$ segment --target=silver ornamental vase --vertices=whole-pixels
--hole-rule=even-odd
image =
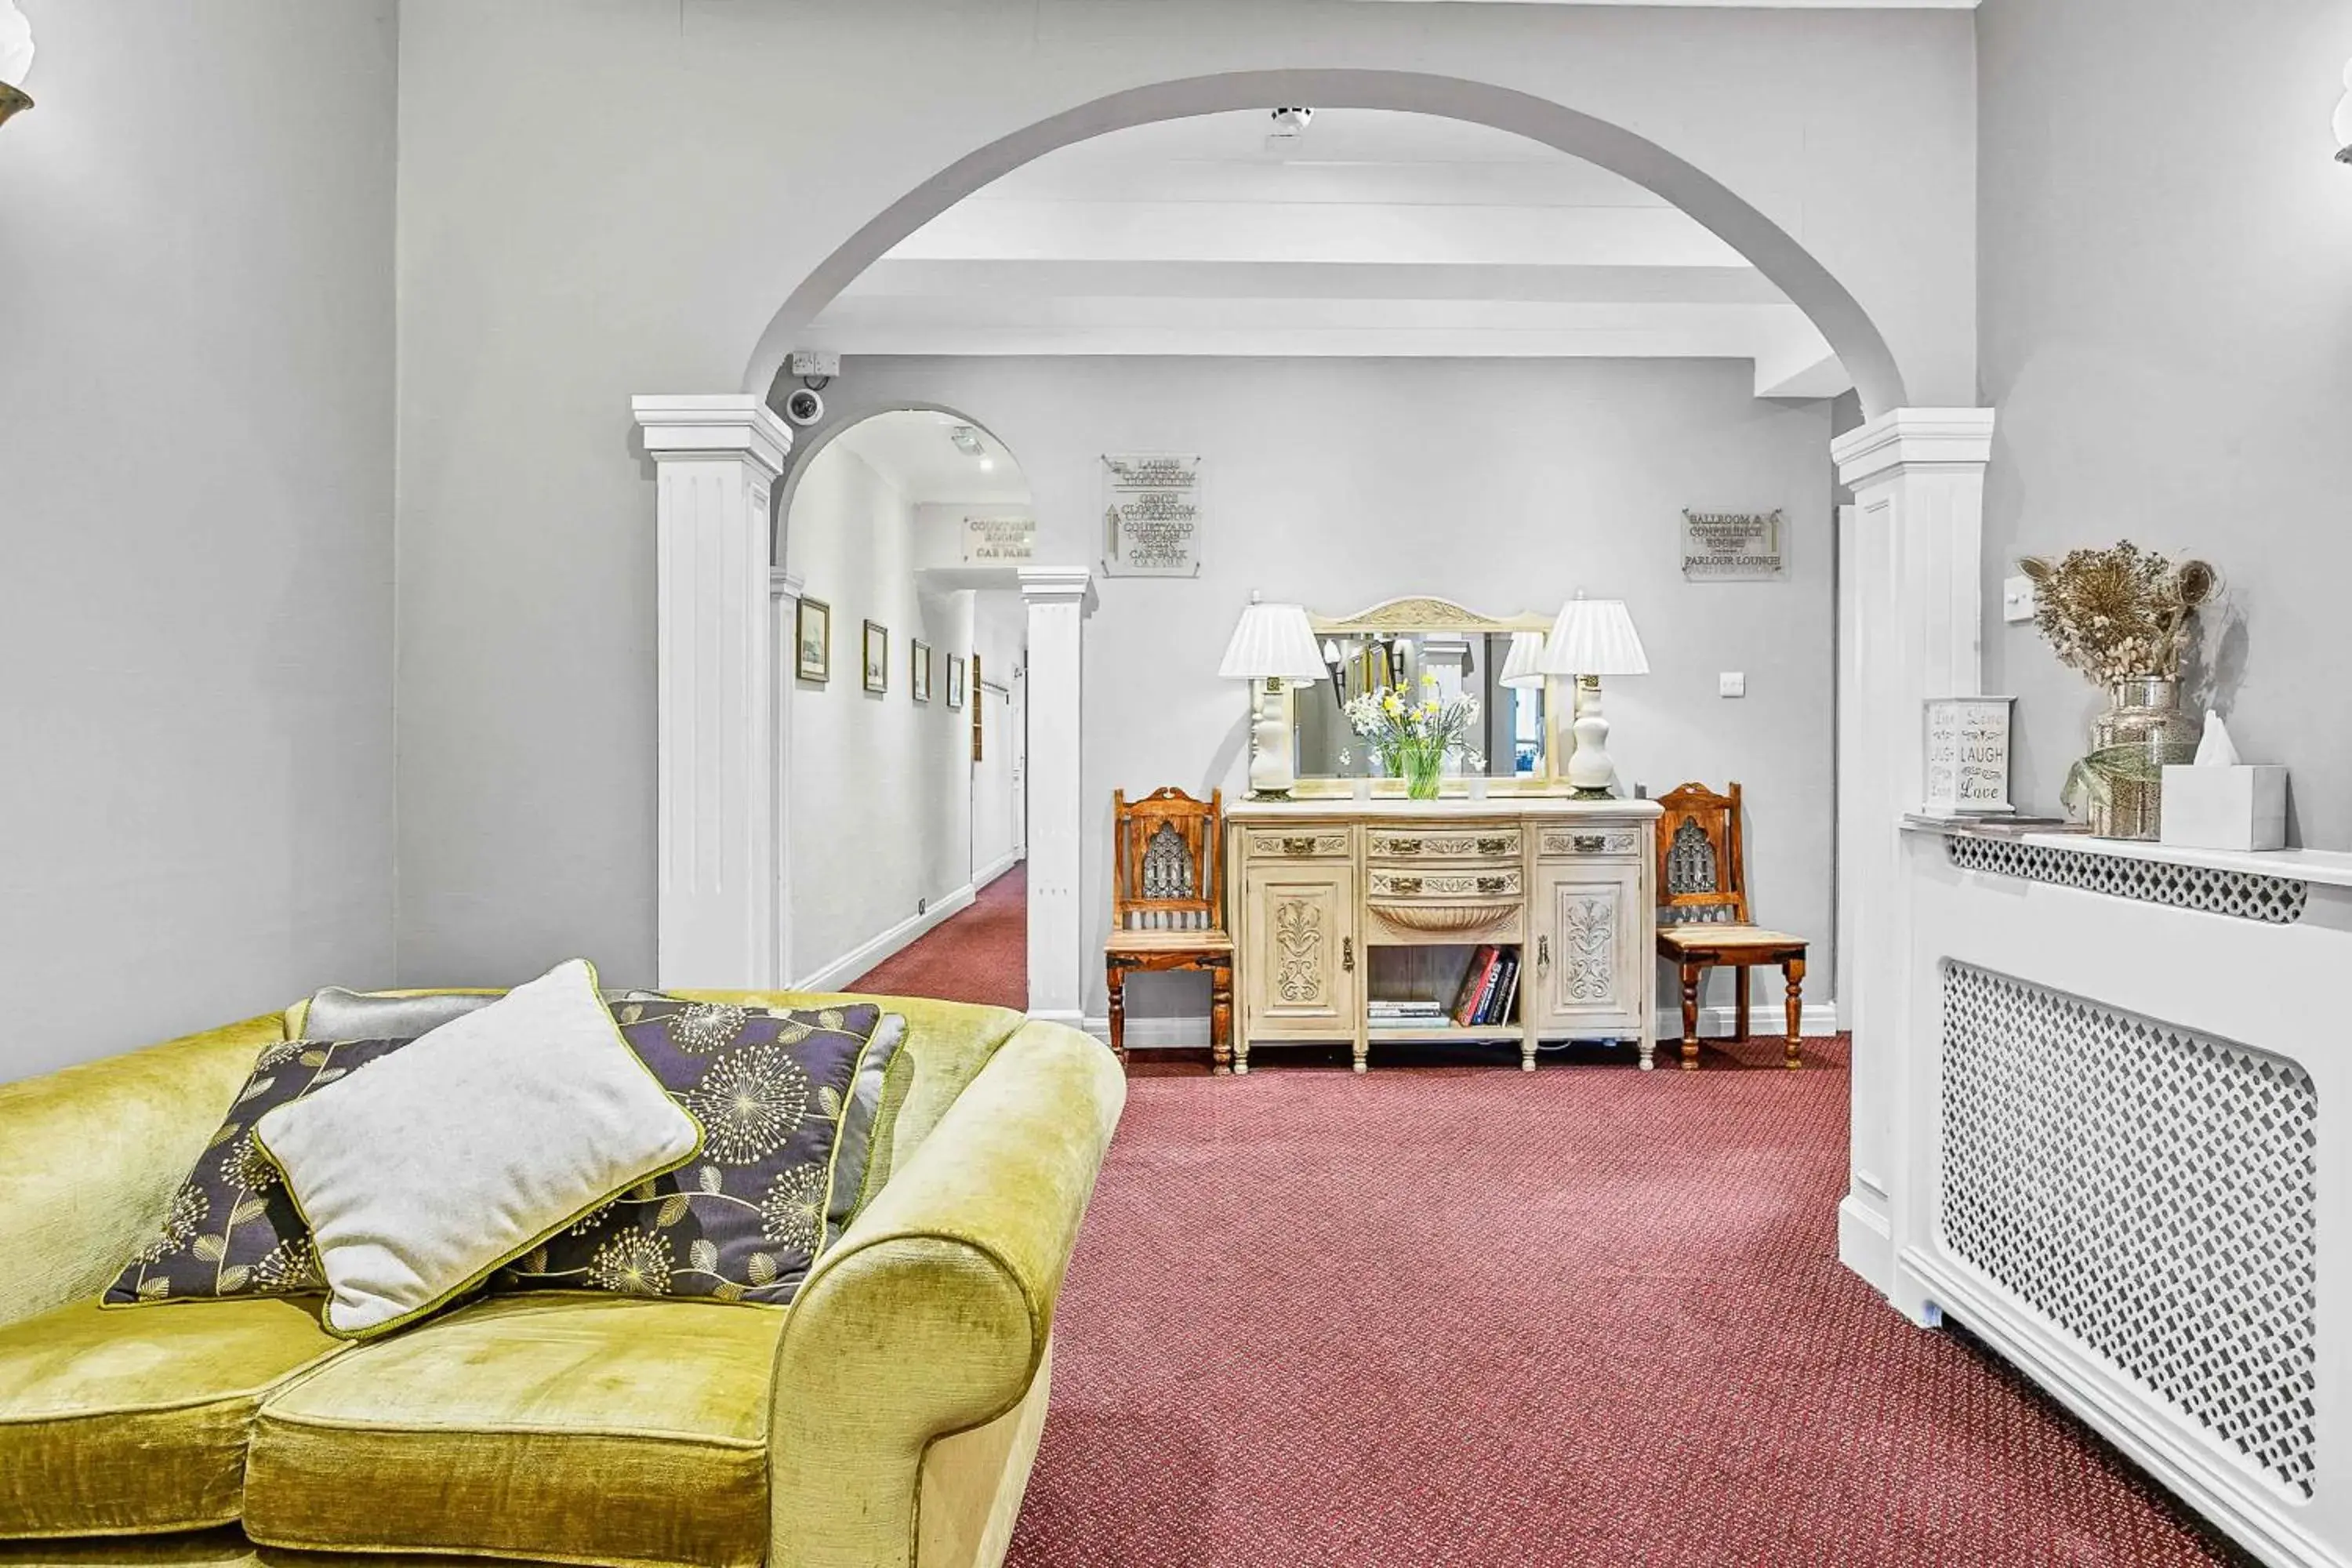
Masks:
[[[2110,708],[2093,721],[2093,750],[2077,768],[2083,773],[2090,829],[2097,837],[2153,841],[2160,836],[2163,766],[2193,761],[2200,729],[2200,721],[2181,711],[2178,680],[2161,676],[2133,676],[2110,682]]]

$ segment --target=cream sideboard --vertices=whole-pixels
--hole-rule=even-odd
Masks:
[[[1245,1074],[1254,1047],[1347,1043],[1361,1073],[1374,1043],[1516,1042],[1525,1068],[1533,1069],[1538,1041],[1610,1039],[1637,1043],[1642,1068],[1651,1068],[1655,1046],[1654,836],[1659,808],[1652,802],[1518,795],[1479,800],[1329,799],[1239,802],[1227,809],[1225,881],[1237,970],[1234,1071]],[[1506,1023],[1467,1028],[1443,1020],[1411,1027],[1372,1026],[1368,1007],[1376,997],[1452,1000],[1476,946],[1488,943],[1516,947],[1522,965],[1516,1004]]]

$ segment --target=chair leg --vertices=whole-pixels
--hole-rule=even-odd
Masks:
[[[1802,956],[1784,961],[1787,1037],[1785,1065],[1792,1070],[1801,1067],[1801,1024],[1802,989],[1806,963]]]
[[[1123,989],[1125,972],[1121,966],[1115,963],[1107,966],[1108,1011],[1109,1043],[1115,1057],[1123,1067],[1128,1063],[1128,1055],[1124,1041],[1124,1006]]]
[[[1680,970],[1683,1035],[1681,1045],[1681,1067],[1685,1070],[1695,1070],[1698,1064],[1698,1011],[1700,982],[1704,973],[1703,965],[1685,962]]]
[[[1228,1075],[1232,1066],[1231,1031],[1232,1027],[1232,966],[1228,963],[1220,963],[1211,967],[1212,1037],[1213,1074]]]
[[[1749,1039],[1751,1029],[1749,971],[1746,965],[1735,966],[1736,986],[1736,1037],[1742,1043]]]

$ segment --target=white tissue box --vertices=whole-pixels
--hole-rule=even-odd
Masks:
[[[2161,843],[2177,847],[2246,851],[2281,848],[2284,846],[2288,768],[2278,765],[2167,765],[2163,770],[2160,822]]]

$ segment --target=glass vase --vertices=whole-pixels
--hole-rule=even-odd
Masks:
[[[1423,748],[1408,748],[1400,754],[1401,772],[1405,781],[1408,799],[1431,800],[1439,798],[1444,752]]]
[[[2095,837],[2153,841],[2160,836],[2163,766],[2193,761],[2200,729],[2199,721],[2180,710],[2178,680],[2157,676],[2135,676],[2110,682],[2110,708],[2093,721],[2093,752],[2081,765],[2095,774],[2087,790],[2087,821]]]

